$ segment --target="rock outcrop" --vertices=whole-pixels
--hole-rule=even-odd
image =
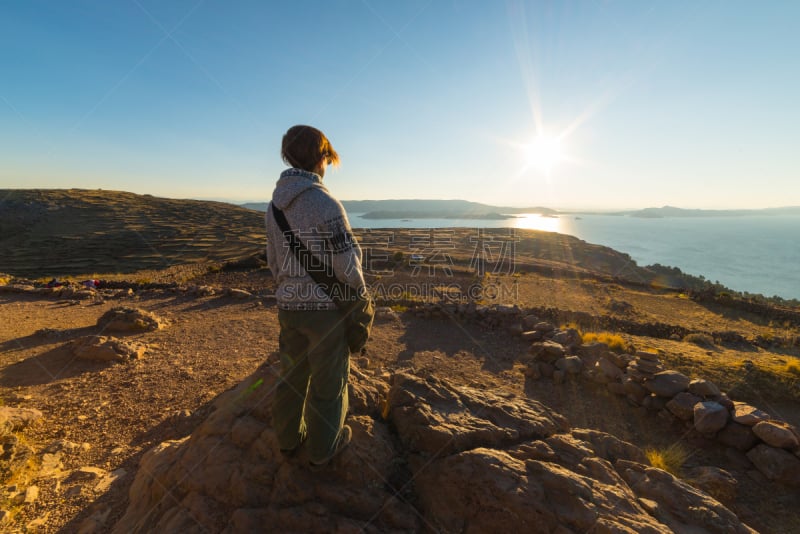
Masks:
[[[682,373],[664,368],[657,353],[638,350],[634,359],[610,351],[605,344],[597,344],[566,347],[554,341],[553,329],[539,323],[537,331],[546,332],[530,345],[529,352],[518,359],[526,365],[524,372],[530,379],[552,378],[555,384],[563,382],[566,375],[553,365],[559,356],[562,363],[571,357],[573,351],[583,363],[580,375],[606,386],[609,392],[626,397],[630,404],[658,414],[666,420],[681,422],[688,431],[745,453],[747,461],[768,479],[800,488],[800,430],[786,422],[775,418],[758,408],[731,399],[712,382],[701,378],[691,379]]]
[[[69,344],[70,349],[73,355],[81,359],[94,361],[115,362],[122,362],[141,358],[146,351],[147,347],[140,343],[134,343],[106,336],[86,336],[77,339]]]
[[[164,328],[167,324],[166,320],[148,311],[142,309],[126,307],[115,307],[104,314],[97,320],[97,326],[101,327],[105,331],[128,332],[141,332],[157,330]]]
[[[265,529],[290,532],[481,531],[656,533],[678,531],[705,532],[753,532],[731,512],[709,495],[648,464],[641,449],[599,431],[570,428],[566,420],[537,401],[455,385],[434,376],[400,372],[375,378],[352,368],[348,424],[354,429],[352,443],[322,473],[308,470],[304,449],[290,459],[280,453],[270,421],[271,396],[278,377],[278,366],[266,364],[237,387],[218,397],[211,414],[190,437],[161,444],[144,455],[130,491],[130,505],[113,532],[251,532]]]

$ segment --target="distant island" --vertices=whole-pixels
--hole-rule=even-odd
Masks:
[[[559,215],[559,211],[550,208],[540,207],[519,207],[497,206],[455,199],[389,199],[385,200],[346,200],[341,202],[349,214],[358,214],[365,219],[429,219],[433,218],[448,219],[502,220],[512,218],[518,214],[537,214],[549,216]],[[241,204],[242,207],[266,212],[267,202]]]
[[[485,213],[459,212],[410,211],[372,211],[359,216],[363,219],[407,219],[411,220],[416,219],[463,219],[486,220],[503,220],[517,217],[514,215],[502,214],[497,212]]]
[[[614,214],[621,215],[628,215],[633,217],[648,218],[661,218],[674,217],[678,218],[699,217],[735,217],[763,215],[800,215],[800,206],[759,209],[712,210],[702,209],[686,209],[669,206],[664,206],[660,208],[647,208],[635,211],[627,212],[619,212]]]

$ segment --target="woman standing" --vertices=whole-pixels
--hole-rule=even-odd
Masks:
[[[311,468],[324,466],[350,442],[352,429],[344,423],[348,407],[349,352],[343,316],[326,291],[308,273],[315,269],[327,269],[329,275],[353,288],[363,291],[365,285],[361,265],[361,251],[353,235],[343,206],[330,193],[322,182],[328,164],[338,165],[339,157],[324,134],[312,126],[298,125],[289,129],[283,137],[281,155],[290,168],[281,173],[266,214],[268,263],[277,283],[276,294],[280,327],[280,351],[282,375],[276,391],[272,409],[273,423],[282,453],[292,456],[307,438]],[[292,232],[314,256],[325,258],[325,264],[302,261],[289,245]],[[291,232],[284,233],[276,220],[276,208],[281,211]]]

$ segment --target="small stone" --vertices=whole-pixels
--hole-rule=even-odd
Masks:
[[[45,516],[36,519],[29,522],[26,526],[26,531],[31,532],[36,532],[40,530],[47,522],[50,513],[46,513]]]
[[[608,378],[614,380],[620,379],[623,373],[619,366],[604,357],[600,357],[595,364],[595,370],[601,373]]]
[[[522,339],[528,341],[537,341],[542,340],[543,336],[542,332],[534,330],[526,331],[521,334]]]
[[[56,452],[54,453],[43,453],[41,461],[41,466],[39,472],[39,477],[52,477],[57,478],[62,472],[63,465],[61,461],[62,456],[62,452]]]
[[[631,362],[632,358],[629,354],[623,353],[619,353],[611,351],[607,351],[602,355],[616,366],[622,370],[627,368]]]
[[[771,416],[767,413],[759,409],[744,403],[734,401],[733,420],[739,423],[752,426],[762,421],[766,421],[771,419]]]
[[[555,326],[550,323],[546,322],[540,322],[536,324],[535,324],[533,328],[533,330],[534,330],[542,332],[547,333],[551,332],[555,330]]]
[[[641,404],[644,398],[648,396],[648,391],[640,384],[635,380],[630,377],[624,378],[622,383],[624,387],[626,392],[637,404]]]
[[[660,359],[657,353],[646,351],[637,351],[635,354],[636,357],[642,360],[660,363]]]
[[[571,328],[563,331],[558,331],[553,335],[552,340],[555,342],[565,346],[577,346],[582,343],[582,339],[580,333],[575,329]]]
[[[563,346],[557,343],[550,341],[546,341],[533,343],[529,349],[529,353],[538,359],[553,363],[559,358],[565,355],[565,350]]]
[[[721,393],[718,387],[714,383],[704,379],[693,379],[689,384],[689,392],[700,397],[712,397],[719,396]]]
[[[681,373],[675,371],[669,370],[656,373],[652,379],[644,383],[645,388],[659,396],[671,398],[688,388],[689,382],[689,378]]]
[[[39,488],[36,486],[31,486],[26,489],[24,499],[24,504],[30,504],[34,503],[37,499],[39,494]]]
[[[528,377],[535,380],[541,378],[542,374],[539,368],[539,364],[536,362],[532,362],[527,364],[523,370],[523,373]]]
[[[85,466],[77,469],[70,475],[69,479],[73,481],[80,481],[95,480],[108,475],[107,471],[103,469],[91,466]]]
[[[526,315],[522,320],[522,324],[525,329],[529,330],[533,329],[536,324],[540,322],[538,317],[534,315]]]
[[[640,360],[636,359],[631,365],[632,368],[644,373],[653,375],[659,372],[663,371],[663,367],[659,364],[645,360]]]
[[[560,370],[570,374],[579,374],[583,366],[583,361],[577,356],[567,356],[557,360],[554,365]]]
[[[688,392],[680,392],[666,404],[666,408],[673,414],[680,419],[686,421],[692,420],[694,416],[694,406],[703,399]]]
[[[583,344],[577,348],[577,353],[581,356],[591,358],[596,358],[601,356],[608,348],[606,344],[598,342],[591,342],[593,343]]]

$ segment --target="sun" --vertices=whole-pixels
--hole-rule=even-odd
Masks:
[[[535,168],[547,174],[560,162],[564,159],[565,155],[561,142],[559,138],[545,135],[539,135],[523,146],[526,155],[528,168]]]

